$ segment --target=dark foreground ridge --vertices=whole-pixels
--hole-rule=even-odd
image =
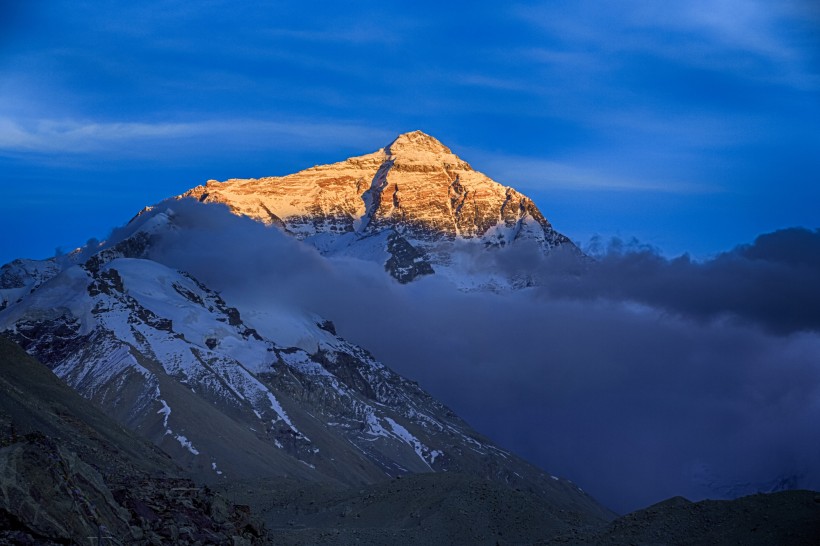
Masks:
[[[264,489],[277,492],[275,496],[260,491],[258,487],[234,482],[224,492],[228,498],[255,506],[277,544],[294,545],[324,544],[467,545],[530,544],[539,539],[581,530],[590,531],[603,524],[551,505],[533,492],[509,487],[492,481],[456,473],[425,473],[405,476],[361,487],[335,489],[301,482],[273,479],[266,483]]]
[[[575,531],[535,543],[541,546],[562,544],[633,545],[663,544],[692,545],[732,544],[749,546],[758,545],[820,545],[820,492],[796,490],[765,494],[758,494],[727,501],[707,500],[695,503],[681,497],[676,497],[624,516],[599,530],[583,532]]]

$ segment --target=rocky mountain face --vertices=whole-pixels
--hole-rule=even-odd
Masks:
[[[262,523],[251,517],[247,506],[237,506],[210,490],[197,485],[183,475],[166,454],[113,421],[67,386],[44,366],[30,357],[17,345],[0,336],[0,544],[69,544],[98,543],[127,544],[256,544],[267,542]]]
[[[317,166],[288,176],[253,179],[232,179],[225,182],[210,181],[183,194],[207,203],[224,203],[234,212],[280,228],[331,256],[350,256],[379,261],[398,282],[409,282],[421,276],[436,273],[446,276],[463,288],[503,288],[520,284],[523,279],[511,279],[492,271],[476,271],[476,262],[469,257],[478,250],[528,244],[547,252],[559,246],[578,251],[567,237],[555,231],[531,199],[475,170],[436,139],[419,131],[401,135],[386,147],[375,152],[329,165]]]
[[[40,260],[17,259],[0,267],[0,310],[1,310],[28,294],[46,281],[59,273],[60,267],[56,259]]]
[[[157,445],[196,478],[214,484],[235,480],[277,477],[313,483],[353,485],[371,484],[397,476],[431,472],[464,473],[530,492],[549,503],[569,519],[604,521],[612,515],[572,483],[544,473],[484,438],[416,384],[396,374],[363,349],[341,338],[329,320],[305,314],[268,317],[247,313],[186,272],[175,270],[153,259],[153,248],[170,234],[192,227],[179,221],[171,209],[158,207],[139,216],[127,237],[74,255],[59,271],[49,270],[35,289],[0,312],[0,332],[14,340],[77,391],[123,425]],[[206,211],[218,209],[192,203]],[[37,283],[23,279],[26,287]],[[298,337],[299,345],[287,344]]]

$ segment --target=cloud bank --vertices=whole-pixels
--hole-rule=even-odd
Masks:
[[[213,206],[172,202],[177,228],[157,243],[152,257],[193,274],[235,305],[269,303],[277,308],[307,309],[334,320],[341,335],[368,348],[387,365],[413,379],[460,414],[478,430],[550,472],[570,478],[613,509],[624,512],[679,494],[690,498],[727,497],[783,487],[820,487],[820,436],[815,427],[820,417],[820,300],[814,280],[820,275],[820,232],[803,229],[780,230],[702,263],[684,257],[668,260],[645,248],[614,243],[600,250],[595,262],[578,263],[558,254],[545,260],[522,249],[485,255],[488,265],[534,273],[542,286],[510,294],[462,293],[435,277],[401,287],[374,265],[353,260],[329,261],[292,238]]]
[[[705,261],[696,261],[685,255],[667,260],[652,248],[624,245],[623,241],[613,240],[593,264],[571,274],[555,259],[545,258],[538,271],[541,296],[546,297],[637,302],[688,319],[700,321],[730,320],[758,325],[775,334],[787,334],[805,331],[820,331],[820,285],[816,281],[820,272],[820,230],[790,228],[759,236],[753,243],[741,246]]]

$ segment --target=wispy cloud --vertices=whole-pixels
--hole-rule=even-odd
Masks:
[[[788,25],[795,14],[784,8],[788,3],[763,2],[759,0],[697,0],[664,7],[647,14],[646,24],[656,24],[663,28],[678,29],[708,37],[710,42],[728,48],[752,53],[783,62],[792,62],[800,57],[798,51],[790,45],[782,27]]]
[[[653,180],[638,176],[631,176],[616,172],[606,171],[588,166],[591,162],[574,163],[546,160],[529,157],[484,153],[481,168],[498,181],[522,190],[568,189],[577,190],[602,190],[656,192],[690,194],[704,194],[722,192],[722,188],[701,183],[674,179]]]
[[[603,113],[597,112],[593,115],[582,117],[583,121],[600,131],[618,134],[628,134],[635,138],[645,137],[653,139],[647,145],[656,144],[660,141],[674,142],[678,150],[709,149],[734,146],[759,140],[761,132],[765,130],[765,121],[750,115],[726,113],[720,116],[691,114],[682,115],[664,111],[658,112],[645,107],[626,109]]]
[[[166,123],[153,124],[133,122],[120,122],[108,123],[44,120],[39,120],[29,127],[9,119],[1,119],[0,124],[0,149],[20,151],[61,151],[78,152],[95,151],[105,147],[138,140],[175,138],[192,134],[195,128],[194,124]]]
[[[601,69],[606,69],[607,65],[603,62],[601,58],[587,51],[575,51],[563,50],[559,48],[534,47],[524,49],[514,52],[514,54],[528,60],[543,64],[552,65],[559,68],[586,69],[594,68]]]
[[[593,51],[597,59],[609,57],[611,61],[624,54],[646,54],[692,66],[726,71],[747,79],[768,81],[804,89],[817,89],[820,77],[806,53],[805,9],[799,9],[805,1],[773,2],[757,0],[697,0],[654,3],[631,1],[609,6],[588,2],[543,6],[516,6],[513,11],[518,17],[543,30],[559,45],[554,51],[547,51],[546,59],[552,61]]]
[[[401,35],[397,32],[392,32],[388,26],[359,26],[345,29],[305,30],[300,30],[280,28],[268,30],[265,34],[274,38],[282,38],[292,40],[354,44],[394,44],[401,41]]]
[[[531,91],[534,87],[527,82],[503,77],[493,77],[480,74],[466,73],[454,75],[450,74],[446,76],[447,80],[463,86],[510,91]]]
[[[327,146],[338,146],[340,142],[350,145],[371,145],[375,141],[388,141],[391,132],[351,123],[326,123],[311,121],[261,121],[244,119],[230,120],[211,120],[184,122],[115,122],[41,119],[26,123],[9,118],[0,118],[0,152],[66,153],[71,154],[95,153],[114,150],[123,155],[153,150],[158,151],[161,146],[173,143],[179,145],[207,141],[208,147],[237,146],[254,148],[301,149],[314,149]]]

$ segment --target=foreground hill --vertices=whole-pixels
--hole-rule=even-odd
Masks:
[[[636,545],[667,544],[687,545],[732,544],[752,546],[787,545],[820,545],[820,492],[796,490],[752,495],[729,501],[706,500],[694,503],[679,496],[624,516],[599,529],[591,531],[578,530],[536,543],[543,546],[562,544]]]

